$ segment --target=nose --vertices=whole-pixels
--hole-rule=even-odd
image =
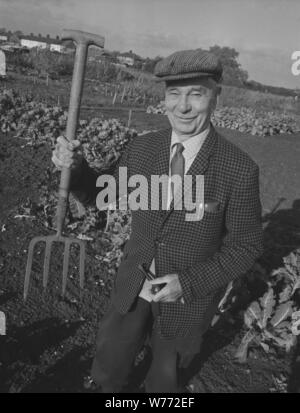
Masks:
[[[191,110],[191,106],[188,100],[188,99],[187,95],[181,95],[179,100],[178,103],[178,109],[181,113],[185,113]]]

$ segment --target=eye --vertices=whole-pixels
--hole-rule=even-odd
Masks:
[[[207,94],[207,90],[203,88],[199,88],[201,89],[193,90],[191,93],[192,96],[205,96]]]
[[[172,96],[177,95],[178,95],[178,91],[174,90],[172,90],[168,91],[169,96],[170,95],[174,95]]]

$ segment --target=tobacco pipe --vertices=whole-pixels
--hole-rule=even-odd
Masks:
[[[145,276],[148,281],[151,281],[156,279],[157,277],[149,270],[151,269],[147,269],[146,264],[139,264],[138,268],[140,269]],[[151,291],[154,295],[155,294],[161,290],[166,284],[167,283],[163,283],[159,285],[153,285],[151,289]]]

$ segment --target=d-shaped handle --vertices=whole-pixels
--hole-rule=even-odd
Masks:
[[[76,44],[93,45],[103,48],[105,40],[103,36],[98,35],[91,33],[85,32],[78,30],[64,29],[62,33],[62,40],[74,40]]]

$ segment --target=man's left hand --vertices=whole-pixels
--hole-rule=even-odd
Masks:
[[[159,277],[154,280],[148,281],[153,285],[166,284],[160,291],[153,296],[153,302],[175,302],[179,300],[182,296],[182,288],[180,284],[178,274],[168,274],[162,277]],[[183,302],[182,300],[181,298],[181,302]]]

